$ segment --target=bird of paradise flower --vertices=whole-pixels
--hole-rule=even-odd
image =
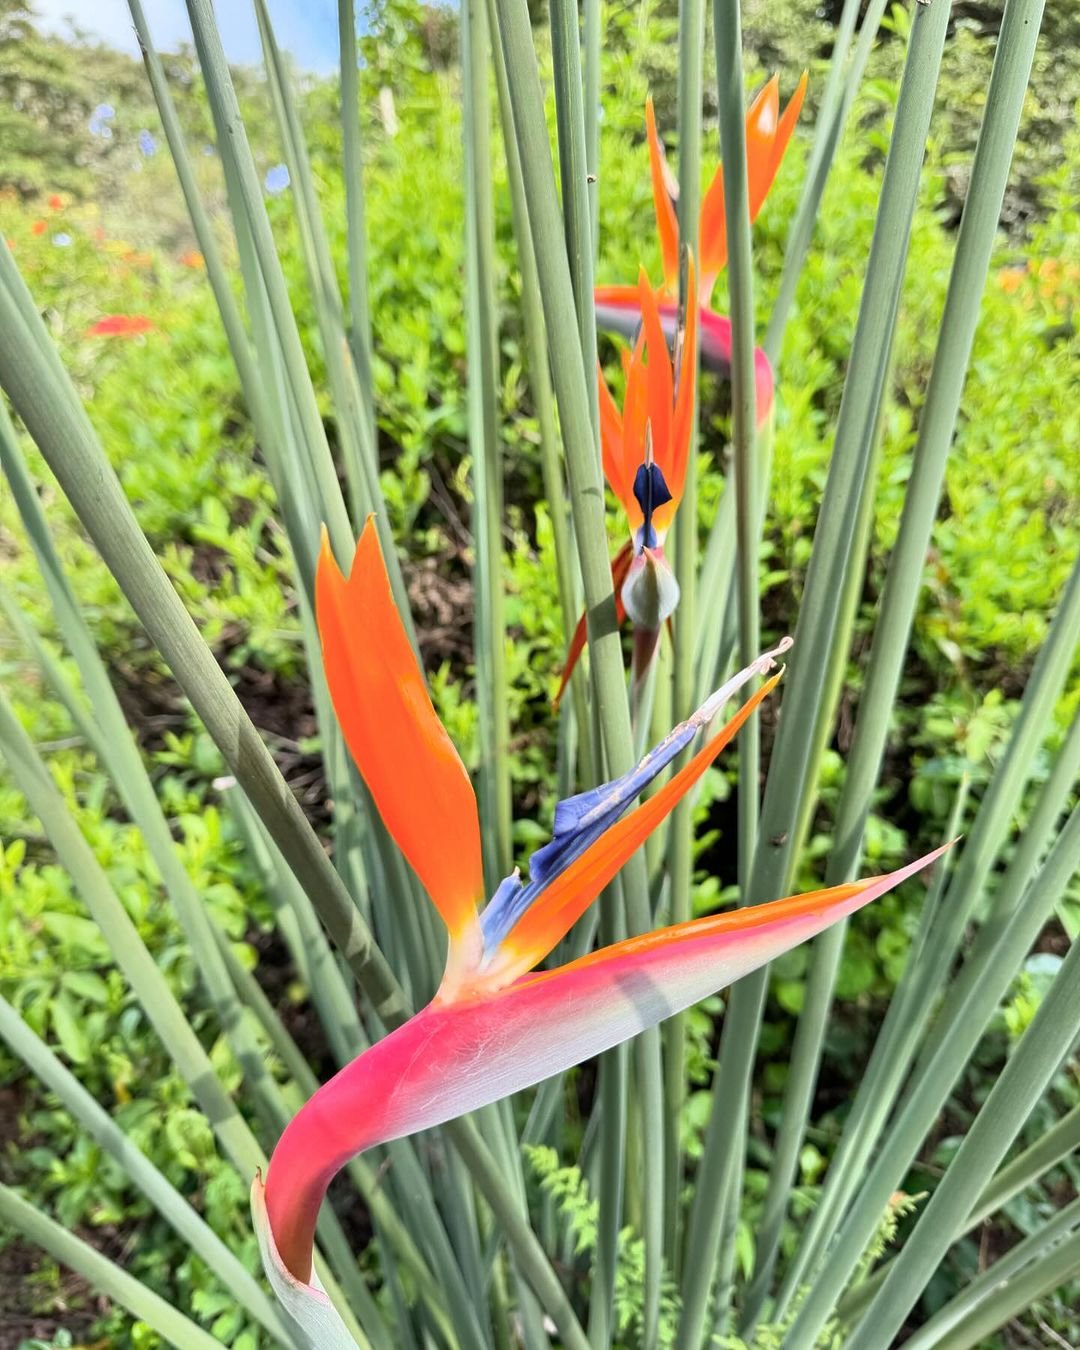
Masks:
[[[593,294],[599,326],[635,339],[631,354],[623,356],[627,387],[622,415],[615,406],[601,372],[599,378],[603,464],[607,482],[627,513],[632,538],[611,561],[618,622],[629,615],[634,624],[633,691],[638,692],[664,622],[669,620],[680,598],[677,583],[663,555],[662,532],[651,542],[648,522],[644,523],[645,539],[638,538],[649,501],[666,530],[683,493],[699,348],[703,366],[727,375],[731,359],[731,321],[710,308],[712,293],[727,256],[722,166],[718,166],[703,199],[699,216],[700,276],[695,284],[693,255],[687,247],[687,293],[692,302],[684,313],[679,307],[680,238],[676,207],[679,187],[666,161],[650,96],[645,103],[653,196],[664,272],[663,284],[654,290],[642,272],[637,285],[598,286]],[[746,117],[749,218],[756,219],[775,179],[801,110],[807,82],[805,73],[781,115],[778,77],[773,76],[754,99]],[[774,373],[765,351],[754,348],[756,403],[759,428],[771,421],[774,397]],[[585,616],[581,615],[573,633],[554,702],[557,706],[588,640]],[[673,425],[669,405],[676,389],[679,408]],[[671,340],[675,355],[665,364],[660,355]],[[650,375],[646,375],[643,355],[648,350]],[[662,423],[671,437],[659,432]]]
[[[516,872],[501,883],[483,910],[480,822],[468,774],[434,709],[394,603],[376,532],[368,520],[347,578],[341,573],[324,536],[316,583],[317,616],[328,686],[345,739],[389,831],[420,878],[448,930],[448,957],[442,981],[431,1003],[329,1080],[298,1112],[275,1147],[265,1181],[255,1178],[251,1203],[266,1272],[285,1307],[318,1350],[354,1344],[312,1272],[316,1216],[332,1177],[355,1153],[472,1111],[600,1053],[740,978],[889,890],[937,857],[940,850],[887,875],[692,921],[630,938],[551,970],[534,970],[704,771],[781,678],[775,672],[660,790],[627,815],[632,800],[698,735],[753,676],[768,672],[789,641],[732,678],[622,778],[558,803],[552,840],[532,856],[527,883]]]
[[[776,177],[801,112],[808,79],[804,72],[788,105],[780,113],[778,77],[774,75],[753,100],[745,120],[749,215],[752,222],[759,214]],[[722,168],[719,164],[703,197],[699,217],[700,274],[698,288],[702,365],[725,375],[731,371],[731,320],[709,308],[716,280],[728,261]],[[651,96],[646,101],[646,121],[653,197],[664,272],[661,309],[665,330],[671,337],[677,324],[680,238],[677,214],[678,184],[668,165],[657,129]],[[598,325],[606,330],[631,337],[641,320],[637,288],[625,285],[597,286],[594,296]],[[773,372],[766,354],[760,348],[754,349],[758,420],[763,423],[771,414],[774,392]]]
[[[635,294],[641,322],[633,348],[624,354],[625,392],[622,411],[616,404],[598,364],[600,427],[603,469],[609,485],[625,511],[630,537],[611,562],[618,623],[629,615],[633,624],[632,688],[635,703],[662,629],[677,606],[680,589],[664,553],[664,540],[684,490],[695,402],[697,323],[696,298],[679,320],[672,355],[663,330],[660,299],[642,268]],[[572,637],[555,704],[559,702],[587,641],[586,615],[581,614]],[[694,296],[694,259],[687,253],[689,292]]]

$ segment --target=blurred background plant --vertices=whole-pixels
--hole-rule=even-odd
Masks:
[[[290,548],[141,63],[84,40],[42,35],[26,5],[0,0],[0,228],[150,542],[312,821],[327,828],[330,804]],[[882,870],[941,840],[963,788],[965,829],[1001,761],[1035,660],[1080,548],[1080,462],[1076,428],[1080,19],[1070,5],[1050,4],[1045,16],[909,649],[865,838],[867,870]],[[457,12],[390,0],[372,9],[359,49],[378,473],[435,702],[470,768],[482,759],[472,607],[474,552],[462,285],[464,157]],[[207,1222],[254,1269],[244,1183],[224,1157],[17,787],[0,778],[0,992]],[[139,743],[184,864],[240,967],[258,980],[320,1080],[334,1070],[334,1052],[237,812],[222,800],[224,764],[27,438],[23,441],[54,543]],[[869,250],[912,15],[897,6],[883,24],[832,167],[779,359],[779,406],[760,562],[763,640],[790,630],[801,602],[862,290],[860,260]],[[795,881],[815,886],[835,844],[836,812],[889,556],[895,543],[1001,16],[998,6],[954,3],[898,315],[871,534],[840,698]],[[566,649],[526,344],[505,157],[493,156],[499,337],[497,403],[503,462],[507,717],[518,852],[548,826],[564,762],[550,701]],[[218,1341],[247,1348],[265,1335],[61,1104],[0,1043],[0,1178],[195,1319]],[[198,990],[199,971],[146,846],[70,712],[46,692],[17,618],[0,643],[0,677],[82,830],[231,1093],[243,1096],[240,1067]],[[669,145],[676,131],[676,7],[605,5],[598,282],[658,273],[641,113],[650,89]],[[848,933],[780,1257],[794,1254],[918,925],[904,891],[860,914]],[[934,1189],[1080,930],[1080,887],[1073,875],[903,1183],[910,1197]],[[0,1317],[0,1344],[155,1346],[158,1334],[9,1231],[0,1238],[0,1277],[18,1301]],[[749,1283],[797,1017],[805,1005],[810,953],[804,947],[773,966],[754,1081],[744,1200],[734,1243],[739,1281]],[[575,1075],[557,1151],[531,1138],[527,1178],[544,1243],[580,1304],[595,1242],[588,1178],[577,1167],[596,1083],[590,1065]],[[325,424],[337,436],[327,373],[274,110],[263,73],[240,69],[233,75]],[[1073,1202],[1080,1179],[1075,1150],[954,1245],[925,1290],[911,1328],[948,1303],[970,1278]],[[775,69],[786,92],[809,64],[811,105],[824,84],[839,7],[760,0],[744,12],[747,87]],[[345,285],[347,217],[338,82],[291,72],[333,263]],[[162,58],[202,196],[231,272],[239,260],[206,92],[192,49]],[[712,772],[696,809],[694,912],[730,901],[737,885],[735,760]],[[0,496],[3,599],[78,685],[11,493]],[[754,232],[758,331],[771,315],[811,142],[798,134]],[[687,1158],[702,1157],[723,997],[688,1018],[688,1091],[680,1122]],[[1076,1270],[980,1343],[990,1346],[1079,1343]],[[697,509],[703,535],[712,527],[730,470],[728,388],[705,381]],[[368,1205],[348,1192],[338,1211],[388,1320],[417,1298],[407,1276],[396,1292],[376,1254]],[[1019,836],[1080,706],[1075,659],[1014,820]],[[1057,1074],[1016,1144],[1032,1145],[1080,1109],[1075,1062]],[[616,1344],[642,1344],[643,1307],[634,1294],[640,1239],[633,1230],[620,1242]],[[144,317],[143,332],[95,336],[90,329],[111,315]],[[712,37],[704,77],[706,128],[716,120]],[[898,1205],[899,1246],[920,1209]],[[991,895],[1017,845],[1004,837]],[[548,75],[545,10],[532,10]],[[666,1284],[663,1326],[671,1337],[677,1308]],[[275,1053],[270,1072],[286,1087],[293,1075]]]

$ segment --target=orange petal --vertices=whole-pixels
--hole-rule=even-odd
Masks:
[[[646,103],[646,117],[653,195],[662,255],[665,284],[668,290],[674,292],[678,284],[678,224],[675,210],[668,191],[665,156],[657,132],[652,97],[648,96]]]
[[[727,251],[725,205],[722,165],[718,165],[712,180],[703,198],[699,220],[701,267],[700,296],[702,304],[708,304],[716,278],[727,263]]]
[[[647,420],[651,426],[655,458],[673,494],[675,490],[668,476],[670,469],[671,422],[674,402],[674,379],[671,360],[660,316],[657,297],[643,268],[639,275],[639,299],[645,343],[648,360],[645,370]],[[643,460],[644,448],[642,443],[641,454],[634,466],[634,473]]]
[[[626,493],[621,499],[631,534],[644,522],[641,507],[633,493],[633,485],[637,467],[643,462],[647,424],[649,417],[648,384],[647,372],[644,360],[645,342],[645,329],[642,325],[632,351],[624,360],[626,379],[622,420],[623,433],[622,460]]]
[[[512,986],[513,991],[529,990],[596,967],[622,967],[627,975],[633,968],[646,969],[651,958],[668,951],[685,967],[690,942],[719,940],[730,945],[728,953],[740,961],[740,968],[725,975],[723,983],[729,983],[780,954],[772,945],[778,937],[786,950],[889,891],[942,856],[957,840],[952,841],[893,872],[687,921],[600,948],[556,969],[537,972]],[[760,955],[742,967],[741,962],[760,944]],[[680,1007],[696,1000],[688,998]]]
[[[779,78],[774,75],[755,98],[747,114],[745,125],[749,214],[752,222],[756,217],[767,195],[775,174],[773,151],[779,115]]]
[[[773,155],[774,163],[773,176],[778,170],[800,115],[808,83],[808,75],[805,70],[801,76],[795,92],[789,102],[780,119],[774,140]]]
[[[626,464],[623,418],[607,385],[603,372],[598,363],[597,370],[602,461],[605,477],[614,494],[625,510],[630,511],[636,506],[632,491],[634,469]]]
[[[373,519],[369,517],[358,543],[348,580],[340,572],[324,529],[316,579],[316,614],[328,687],[344,738],[387,828],[420,879],[454,937],[460,936],[475,919],[477,901],[483,896],[480,832],[475,796],[465,767],[434,709],[393,598]]]
[[[630,814],[614,824],[575,861],[556,877],[518,923],[502,944],[507,956],[507,971],[500,970],[500,979],[513,978],[513,972],[524,974],[547,955],[638,848],[695,783],[782,677],[780,671],[763,683],[734,716],[682,770]]]
[[[687,305],[671,433],[670,470],[667,474],[667,482],[674,501],[658,511],[655,518],[658,529],[665,528],[679,503],[684,489],[695,410],[695,392],[698,363],[697,339],[698,299],[693,254],[688,252],[687,267]]]

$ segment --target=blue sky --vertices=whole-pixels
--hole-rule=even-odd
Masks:
[[[336,0],[267,0],[278,43],[291,54],[301,69],[321,73],[331,72],[338,64],[337,15]],[[69,15],[81,29],[132,55],[139,55],[126,0],[32,0],[41,27],[51,31],[67,32]],[[226,52],[235,64],[254,64],[260,60],[260,50],[252,0],[216,0],[216,14]],[[166,51],[191,38],[184,0],[142,0],[155,45]]]

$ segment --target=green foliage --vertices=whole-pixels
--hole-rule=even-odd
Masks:
[[[562,1166],[556,1149],[545,1146],[524,1146],[525,1156],[542,1192],[551,1198],[577,1257],[591,1254],[597,1242],[598,1201],[591,1196],[589,1182],[577,1167]],[[628,1225],[619,1234],[615,1279],[616,1345],[628,1349],[641,1345],[644,1307],[644,1242]],[[674,1343],[679,1307],[677,1291],[669,1276],[663,1281],[659,1344],[667,1348]]]
[[[166,154],[141,155],[137,131],[161,132],[137,65],[33,34],[23,8],[0,0],[1,225],[149,538],[219,657],[288,746],[299,781],[314,725],[280,727],[272,705],[308,710],[290,552]],[[964,773],[980,796],[1016,717],[1019,697],[1080,538],[1074,394],[1078,358],[1075,181],[1080,141],[1066,97],[1078,47],[1059,37],[1043,50],[1020,144],[1018,182],[988,288],[885,769],[868,827],[866,857],[877,871],[939,838]],[[462,139],[458,79],[443,29],[421,28],[410,5],[390,5],[365,43],[362,100],[381,482],[393,526],[414,561],[407,577],[435,702],[470,767],[479,756],[471,640],[469,473],[461,287]],[[0,781],[0,987],[146,1152],[256,1268],[240,1188],[17,793]],[[828,463],[897,88],[899,41],[882,43],[838,154],[782,355],[762,607],[770,636],[794,625]],[[827,750],[811,838],[801,861],[800,886],[818,882],[844,777],[844,754],[887,556],[894,542],[954,244],[952,229],[988,68],[986,34],[964,23],[946,57],[943,106],[925,170],[901,315],[871,553],[836,742]],[[501,351],[500,427],[506,462],[507,649],[519,854],[535,844],[554,807],[555,725],[548,706],[564,653],[549,514],[541,500],[537,425],[528,385],[502,152],[495,160]],[[222,760],[190,715],[55,487],[44,488],[53,536],[118,684],[140,698],[131,710],[189,872],[250,966],[272,917],[213,787]],[[20,1082],[19,1137],[31,1144],[0,1154],[0,1168],[69,1226],[136,1234],[131,1271],[198,1317],[224,1343],[251,1343],[222,1289],[60,1110]],[[64,713],[31,681],[24,653],[5,640],[2,672],[93,848],[232,1088],[241,1078],[197,994],[197,974],[140,837]],[[605,45],[599,281],[658,271],[641,108],[651,86],[670,145],[674,106],[672,21],[613,7]],[[860,916],[849,932],[826,1054],[832,1090],[843,1102],[903,967],[918,918],[904,892]],[[751,80],[779,66],[785,97],[808,58],[818,87],[827,28],[803,6],[765,5],[750,14]],[[794,1020],[806,1000],[807,954],[799,949],[775,965],[758,1084],[762,1121],[775,1128]],[[712,775],[700,805],[695,912],[728,902],[735,879],[732,767]],[[303,112],[334,259],[343,274],[345,213],[333,84],[305,86]],[[759,325],[768,317],[807,155],[797,138],[755,231]],[[526,1154],[578,1257],[595,1249],[597,1203],[583,1174],[546,1147]],[[205,154],[210,124],[189,53],[168,64],[227,259],[236,264],[217,159]],[[681,1124],[688,1157],[701,1156],[720,999],[689,1017],[689,1091]],[[1038,1005],[1047,961],[1019,980],[963,1091],[976,1102]],[[726,390],[706,388],[699,519],[708,528],[728,483]],[[0,498],[5,581],[40,632],[56,633],[8,496]],[[629,1227],[620,1236],[615,1305],[627,1347],[641,1340],[643,1240]],[[325,375],[287,199],[270,207],[319,390]],[[791,1204],[795,1219],[811,1207],[844,1111],[822,1102]],[[280,158],[261,88],[249,78],[240,89],[260,169]],[[104,314],[147,314],[154,327],[138,338],[91,338],[86,331]],[[1009,1222],[1029,1232],[1048,1205],[1041,1190],[1008,1207]],[[113,138],[91,137],[86,121],[106,98],[118,107]],[[868,1264],[892,1241],[908,1203],[901,1196],[884,1221]],[[116,1313],[106,1329],[116,1345],[153,1343]],[[760,1212],[765,1171],[750,1169],[746,1214]],[[1065,1083],[1039,1118],[1046,1125],[1076,1098]],[[667,1284],[660,1329],[669,1343],[679,1305]],[[754,1346],[779,1345],[784,1324],[759,1328]],[[0,1082],[20,1081],[19,1067],[0,1050]],[[1080,700],[1075,680],[1058,713],[1065,726]],[[934,1296],[943,1299],[963,1273],[949,1268]],[[314,807],[324,784],[303,780]],[[1068,931],[1080,931],[1075,888]]]
[[[61,39],[41,34],[34,23],[34,6],[21,0],[0,0],[0,143],[5,148],[0,166],[0,189],[10,188],[26,199],[64,191],[81,195],[88,185],[87,165],[103,169],[110,159],[130,153],[142,128],[158,124],[137,64],[102,45],[74,45]],[[97,136],[89,128],[94,109],[106,101],[127,103],[131,120],[118,137],[106,120]]]

